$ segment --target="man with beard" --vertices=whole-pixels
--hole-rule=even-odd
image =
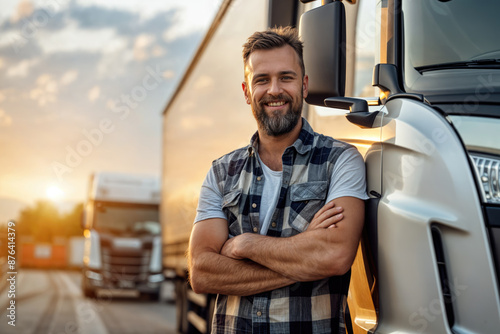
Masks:
[[[218,294],[212,329],[213,333],[345,333],[344,314],[350,277],[350,268],[355,256],[364,220],[364,201],[366,197],[364,161],[355,148],[347,144],[316,133],[301,115],[303,100],[308,91],[308,79],[303,65],[302,44],[293,28],[276,28],[254,33],[248,40],[243,49],[245,80],[242,86],[246,101],[250,106],[257,122],[257,131],[248,146],[234,151],[214,161],[202,187],[194,226],[192,231],[188,256],[191,286],[196,293]]]

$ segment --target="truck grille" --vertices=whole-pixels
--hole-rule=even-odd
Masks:
[[[137,281],[146,280],[148,276],[149,266],[149,260],[151,257],[151,249],[115,249],[102,245],[102,255],[103,273],[104,277],[112,281],[121,281],[125,280],[130,281]]]

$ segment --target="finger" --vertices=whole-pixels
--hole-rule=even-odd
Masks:
[[[314,217],[310,224],[308,228],[315,228],[319,227],[321,228],[325,228],[331,224],[332,220],[328,221],[327,220],[335,216],[336,216],[333,221],[337,222],[341,220],[344,216],[340,215],[343,211],[343,207],[334,207],[336,208],[332,208],[325,211],[320,215],[316,217]]]
[[[335,215],[339,214],[343,212],[343,208],[341,207],[334,207],[324,211],[322,214],[317,217],[316,218],[321,221],[323,221]]]
[[[340,222],[343,218],[343,214],[337,214],[327,219],[320,224],[321,227],[326,228],[332,227],[332,225],[336,225],[334,226],[337,227],[336,224]]]
[[[321,215],[326,211],[331,208],[333,208],[335,204],[333,203],[335,202],[331,201],[327,203],[314,215],[313,219],[314,218],[319,217]]]
[[[344,217],[342,213],[338,213],[340,214],[337,214],[331,217],[330,219],[332,219],[335,223],[335,224],[341,221]]]
[[[323,228],[323,229],[327,228],[333,224],[335,224],[342,220],[343,217],[341,213],[337,215],[333,216],[323,220],[316,220],[311,223],[308,228],[314,229]]]

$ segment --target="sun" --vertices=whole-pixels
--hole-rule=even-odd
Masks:
[[[49,186],[46,190],[46,195],[49,199],[54,200],[54,201],[59,200],[63,197],[64,193],[59,187],[55,186],[51,185],[53,186]]]

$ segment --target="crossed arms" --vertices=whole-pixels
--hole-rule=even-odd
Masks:
[[[326,204],[314,217],[306,231],[289,238],[279,238],[250,233],[244,233],[228,240],[227,220],[218,218],[209,219],[195,223],[191,235],[188,256],[191,286],[195,292],[245,296],[280,288],[301,281],[312,281],[346,273],[354,260],[364,220],[364,201],[354,197],[340,197]]]

